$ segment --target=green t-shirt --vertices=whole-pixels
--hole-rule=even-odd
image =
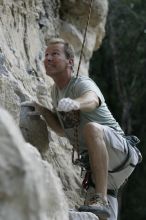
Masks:
[[[119,133],[123,135],[124,133],[121,128],[112,115],[108,108],[106,104],[103,96],[100,90],[93,80],[86,76],[79,76],[77,79],[74,75],[66,87],[61,90],[60,90],[54,85],[52,89],[52,97],[54,108],[55,109],[57,108],[58,104],[58,103],[62,98],[66,98],[68,97],[72,99],[74,99],[81,96],[87,92],[91,91],[95,92],[100,100],[100,106],[89,112],[84,112],[80,111],[80,123],[78,131],[79,133],[79,137],[80,151],[82,151],[86,149],[85,143],[82,134],[82,129],[86,123],[91,122],[96,122],[102,125],[105,125],[110,127],[114,129]],[[60,112],[56,111],[56,112],[64,130],[67,137],[74,146],[74,128],[73,111],[67,113],[65,112]]]

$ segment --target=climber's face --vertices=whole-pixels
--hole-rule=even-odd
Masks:
[[[60,43],[56,43],[54,44],[50,44],[46,50],[45,54],[44,65],[46,70],[46,74],[54,79],[57,77],[64,75],[68,73],[68,70],[70,73],[71,68],[70,68],[72,61],[73,63],[72,59],[67,59],[64,50],[64,44]]]

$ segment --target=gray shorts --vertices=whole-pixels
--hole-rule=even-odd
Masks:
[[[104,139],[107,149],[109,157],[109,171],[113,171],[114,170],[124,162],[127,157],[128,151],[128,147],[126,139],[121,135],[116,132],[115,130],[107,126],[103,126],[104,135]],[[127,164],[123,167],[125,168],[120,170],[121,171],[113,172],[114,173],[110,172],[108,174],[108,189],[118,189],[130,175],[133,172],[134,168],[130,164],[136,165],[138,162],[138,156],[134,148],[130,146],[129,147],[130,155],[130,159],[129,159]]]

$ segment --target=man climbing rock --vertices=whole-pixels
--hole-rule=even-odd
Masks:
[[[45,53],[44,65],[46,70],[46,74],[54,80],[54,84],[52,90],[52,99],[54,108],[53,112],[42,106],[36,103],[33,103],[36,111],[39,111],[46,121],[49,127],[53,129],[58,134],[62,136],[66,136],[70,141],[78,155],[78,162],[87,169],[87,174],[83,184],[87,190],[87,192],[91,185],[94,189],[94,192],[90,198],[86,198],[85,204],[80,207],[79,211],[91,212],[97,215],[100,219],[117,220],[117,216],[118,208],[116,194],[119,188],[129,176],[131,174],[139,160],[138,153],[132,145],[131,139],[128,140],[125,136],[123,131],[112,115],[107,106],[100,90],[94,82],[89,77],[81,76],[76,77],[73,73],[74,59],[74,51],[71,45],[62,39],[54,38],[49,41],[49,43]]]

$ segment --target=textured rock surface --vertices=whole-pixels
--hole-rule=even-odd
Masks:
[[[19,124],[23,135],[26,141],[37,147],[37,148],[42,154],[48,150],[49,146],[49,140],[47,126],[44,120],[42,120],[40,116],[28,116],[29,112],[33,112],[32,111],[31,107],[27,107],[23,106],[25,107],[21,107],[20,117],[20,121]]]
[[[30,220],[34,219],[43,220],[58,220],[62,219],[67,220],[68,218],[68,206],[63,192],[61,183],[55,172],[53,170],[51,165],[41,159],[39,152],[32,145],[25,143],[19,129],[15,125],[15,123],[7,112],[1,109],[0,110],[0,176],[0,220],[14,220],[18,219],[25,220]]]
[[[27,115],[28,108],[21,108],[20,103],[27,100],[38,100],[39,102],[43,99],[42,103],[46,103],[51,109],[50,96],[50,88],[52,84],[52,80],[46,77],[43,65],[43,55],[48,39],[53,36],[58,36],[63,37],[71,42],[75,48],[76,56],[77,54],[76,67],[77,67],[88,13],[89,5],[89,0],[10,0],[0,0],[0,84],[0,105],[9,111],[15,119],[16,123],[20,126],[26,141],[29,142],[37,147],[41,153],[43,158],[51,162],[58,174],[63,184],[64,191],[67,196],[69,206],[73,207],[82,203],[83,199],[80,192],[81,181],[80,177],[80,170],[72,165],[71,160],[71,147],[65,138],[60,138],[46,127],[46,125],[43,120],[37,117],[35,118],[29,118]],[[88,70],[88,63],[94,49],[100,46],[105,33],[104,29],[105,25],[108,5],[106,0],[93,0],[92,14],[88,29],[81,69],[81,74],[87,74]],[[40,81],[45,81],[47,88],[47,94],[38,94],[38,85],[40,85]],[[25,155],[27,156],[29,161],[29,155]],[[46,95],[46,101],[44,98]]]
[[[81,45],[83,41],[83,38],[89,12],[90,1],[89,0],[75,1],[70,0],[66,1],[67,0],[62,0],[61,3],[60,13],[61,19],[61,27],[60,32],[61,36],[67,40],[71,41],[72,45],[74,46],[77,58],[76,65],[78,64],[78,60],[80,55]],[[83,74],[87,74],[88,66],[88,62],[92,55],[93,51],[94,50],[100,47],[102,40],[105,35],[105,25],[108,8],[108,4],[107,0],[93,0],[92,2],[92,6],[91,15],[88,28],[87,31],[87,35],[85,43],[83,61],[82,59],[81,73]]]

